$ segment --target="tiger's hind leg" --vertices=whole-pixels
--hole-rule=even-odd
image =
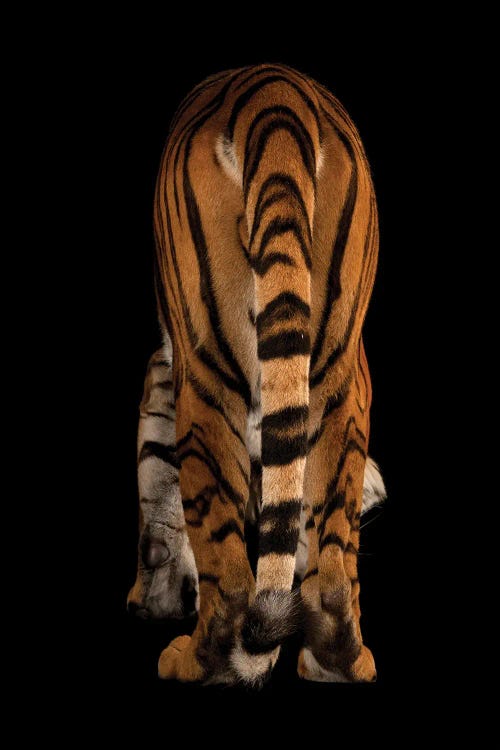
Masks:
[[[375,664],[370,650],[363,644],[360,627],[359,584],[357,573],[357,559],[364,476],[367,449],[368,409],[362,409],[355,394],[355,385],[339,403],[329,402],[335,406],[323,417],[318,438],[310,450],[306,468],[307,526],[309,546],[308,569],[302,582],[301,591],[306,611],[305,644],[299,656],[298,671],[301,677],[315,681],[368,682],[376,679]]]
[[[172,375],[171,344],[166,338],[166,344],[151,357],[148,365],[140,411],[138,438],[138,475],[140,528],[139,549],[136,580],[126,600],[129,612],[143,618],[177,618],[190,615],[195,612],[198,587],[196,566],[186,530],[181,502],[175,444],[175,414]]]
[[[244,536],[244,517],[249,494],[250,462],[244,439],[247,415],[246,409],[233,394],[227,393],[216,403],[201,383],[192,376],[181,388],[177,403],[177,454],[180,465],[180,485],[187,528],[199,575],[200,602],[198,623],[193,635],[177,638],[162,652],[159,662],[159,676],[165,679],[178,679],[182,681],[232,682],[237,679],[229,661],[235,633],[240,625],[254,589],[254,580],[247,557]]]

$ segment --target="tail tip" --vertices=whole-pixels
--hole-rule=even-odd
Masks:
[[[271,590],[265,590],[260,592],[246,614],[241,631],[241,636],[234,648],[231,657],[232,667],[241,681],[253,687],[259,687],[266,681],[278,659],[281,643],[298,628],[301,620],[301,611],[300,596],[298,592]]]

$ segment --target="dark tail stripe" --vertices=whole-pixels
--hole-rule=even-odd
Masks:
[[[263,466],[281,466],[290,463],[299,457],[307,455],[307,434],[305,431],[292,438],[280,438],[273,434],[262,431],[262,462]]]
[[[273,553],[280,555],[295,555],[299,536],[299,528],[295,529],[288,529],[285,533],[281,530],[275,530],[260,534],[259,541],[259,558]]]
[[[288,407],[284,409],[264,415],[262,422],[262,431],[275,430],[279,430],[287,428],[293,428],[298,426],[303,427],[304,424],[308,417],[308,406],[298,406],[296,407]]]
[[[250,159],[251,141],[257,127],[264,119],[276,116],[271,122],[275,123],[280,121],[285,122],[287,117],[293,122],[303,141],[308,153],[304,160],[310,161],[314,167],[315,155],[315,151],[313,142],[310,134],[303,122],[293,109],[287,106],[279,105],[263,108],[253,120],[247,132],[244,159],[245,165]]]
[[[256,320],[257,330],[257,335],[261,336],[268,327],[279,321],[286,320],[293,320],[297,314],[302,315],[307,321],[310,317],[310,306],[303,301],[302,299],[292,292],[284,291],[267,304],[263,311],[259,313]]]
[[[275,358],[288,358],[297,355],[310,353],[310,340],[309,333],[298,330],[295,331],[289,331],[274,335],[258,341],[258,356],[260,360],[267,360]]]
[[[278,237],[290,233],[297,239],[307,268],[310,269],[312,265],[310,251],[304,240],[302,233],[302,229],[295,219],[276,217],[269,222],[269,223],[264,231],[261,242],[257,260],[262,260],[266,249],[270,243]]]
[[[246,90],[236,101],[232,110],[228,125],[228,135],[230,140],[233,140],[236,122],[240,113],[257,92],[261,90],[266,86],[276,82],[283,82],[295,90],[302,99],[315,118],[319,133],[321,133],[321,129],[319,117],[317,109],[312,100],[299,86],[288,78],[282,75],[276,75],[263,78],[251,87]]]
[[[243,179],[245,201],[248,197],[249,191],[259,167],[260,163],[268,142],[273,133],[279,130],[288,132],[296,142],[300,152],[305,167],[314,185],[316,172],[315,161],[314,147],[311,140],[306,138],[307,133],[302,126],[302,130],[293,123],[285,119],[279,118],[270,122],[260,133],[258,142],[255,148],[255,154],[245,167],[245,171]]]
[[[295,266],[295,262],[286,254],[278,252],[272,252],[267,255],[261,261],[257,258],[251,260],[250,262],[253,269],[259,276],[264,276],[271,267],[279,263],[290,266]]]
[[[249,242],[251,247],[260,227],[263,216],[267,208],[265,196],[273,188],[279,188],[281,195],[286,196],[289,200],[292,196],[296,201],[301,213],[308,236],[309,243],[312,243],[312,237],[307,210],[303,198],[302,194],[296,182],[290,175],[280,172],[274,172],[269,175],[260,187],[259,194],[256,201],[255,214]],[[268,200],[270,201],[275,196],[271,196]],[[269,205],[275,202],[274,200]]]
[[[276,505],[267,505],[263,508],[260,520],[261,527],[265,523],[274,523],[276,528],[282,527],[286,530],[291,523],[295,523],[299,520],[302,504],[301,500],[289,500]]]

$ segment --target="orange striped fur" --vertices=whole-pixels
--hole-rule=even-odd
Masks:
[[[159,170],[154,211],[157,252],[157,292],[161,323],[173,343],[173,394],[175,399],[176,451],[185,523],[199,578],[199,619],[193,635],[175,639],[160,655],[159,676],[189,681],[259,684],[270,675],[284,638],[302,623],[306,641],[299,658],[299,675],[313,680],[370,681],[376,677],[373,658],[361,637],[357,556],[364,473],[369,439],[370,379],[360,333],[374,280],[378,248],[377,210],[369,168],[358,133],[340,103],[316,82],[282,65],[265,65],[220,73],[201,84],[186,98],[173,121]],[[248,561],[244,538],[244,521],[250,493],[252,452],[246,440],[248,420],[258,414],[261,424],[262,493],[259,520],[259,556],[255,578]],[[308,564],[300,592],[292,591],[301,514],[308,534]]]

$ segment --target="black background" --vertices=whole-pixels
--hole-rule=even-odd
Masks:
[[[415,307],[421,306],[420,261],[426,231],[421,225],[421,184],[425,174],[418,107],[428,83],[421,52],[400,42],[387,46],[381,56],[376,39],[354,56],[331,42],[301,48],[299,31],[292,40],[261,39],[256,43],[214,41],[177,52],[151,31],[135,34],[129,28],[126,37],[95,34],[79,58],[62,128],[69,153],[62,186],[78,187],[79,197],[67,205],[71,244],[81,249],[70,269],[64,294],[70,299],[78,286],[79,301],[74,322],[79,338],[67,335],[66,348],[77,361],[78,397],[82,412],[81,449],[73,463],[72,493],[84,500],[77,524],[83,532],[82,548],[74,565],[83,576],[76,598],[76,619],[85,629],[80,644],[96,686],[105,690],[120,687],[128,694],[154,695],[182,701],[188,696],[218,697],[218,689],[188,687],[156,680],[158,654],[176,634],[188,631],[189,624],[142,623],[126,616],[126,593],[134,581],[137,537],[137,496],[135,453],[138,407],[147,360],[159,343],[152,280],[152,203],[156,173],[171,117],[188,90],[213,72],[259,62],[284,62],[317,79],[338,96],[357,125],[371,165],[378,200],[381,231],[379,268],[364,335],[374,392],[370,453],[381,465],[389,497],[383,508],[370,512],[361,539],[360,570],[363,635],[376,657],[379,679],[375,686],[326,686],[300,682],[295,673],[298,643],[288,644],[269,684],[255,700],[282,693],[300,698],[334,695],[339,700],[339,691],[382,692],[412,678],[418,656],[419,583],[415,574],[419,554],[414,545],[423,477],[417,478],[414,464],[423,404],[413,386],[420,370],[414,354],[424,346],[425,333],[414,321]],[[412,657],[408,657],[408,641],[412,642]]]

